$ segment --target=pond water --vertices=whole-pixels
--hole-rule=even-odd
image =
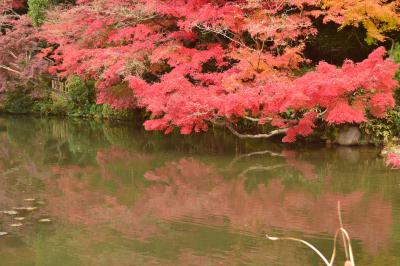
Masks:
[[[135,126],[76,120],[44,119],[21,117],[0,117],[0,233],[0,265],[7,265],[255,265],[322,265],[318,257],[308,249],[296,243],[266,240],[265,234],[296,237],[308,240],[328,256],[332,250],[332,237],[338,225],[336,202],[341,201],[344,225],[351,235],[357,265],[400,265],[400,172],[386,168],[377,148],[369,147],[353,148],[314,146],[291,146],[263,141],[240,141],[226,133],[218,131],[193,137],[169,136],[146,132]],[[337,265],[343,265],[344,256],[341,247]]]

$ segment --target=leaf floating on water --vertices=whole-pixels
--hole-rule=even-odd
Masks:
[[[18,212],[14,210],[7,210],[3,211],[4,214],[13,215],[14,215],[18,214]]]
[[[43,223],[47,223],[53,221],[51,219],[47,218],[42,218],[44,219],[39,219],[39,222]]]
[[[25,219],[25,217],[14,217],[15,220],[21,221]]]
[[[46,204],[45,201],[37,201],[36,203],[40,205],[45,205]]]
[[[12,223],[14,224],[10,224],[10,226],[15,227],[19,227],[23,225],[22,223]]]
[[[14,210],[25,210],[26,207],[13,207]]]
[[[33,206],[30,206],[26,207],[15,207],[12,209],[17,210],[21,210],[21,211],[23,210],[28,211],[32,211],[37,209],[37,207]]]
[[[4,236],[9,234],[6,232],[1,232],[0,230],[0,236]]]
[[[25,199],[24,200],[24,201],[28,201],[31,202],[37,200],[33,198],[27,198]]]

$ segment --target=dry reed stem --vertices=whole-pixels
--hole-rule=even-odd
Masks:
[[[280,240],[289,240],[302,243],[307,246],[315,252],[323,261],[327,266],[333,266],[334,261],[336,256],[336,247],[337,239],[340,233],[342,238],[345,252],[346,260],[344,266],[355,266],[355,262],[351,244],[351,241],[348,233],[343,227],[342,219],[341,215],[340,202],[338,202],[338,215],[340,226],[336,231],[334,237],[334,244],[332,254],[329,261],[315,246],[304,240],[296,238],[288,237],[273,237],[266,235],[268,239],[273,241]]]

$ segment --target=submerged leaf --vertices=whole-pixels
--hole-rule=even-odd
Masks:
[[[37,209],[37,207],[33,206],[30,206],[26,207],[15,207],[12,209],[17,210],[18,210],[25,211],[23,210],[28,211],[32,211]]]
[[[12,223],[14,224],[10,224],[10,226],[15,227],[19,227],[23,225],[22,223]]]
[[[4,214],[13,215],[14,215],[18,214],[18,212],[14,210],[7,210],[3,211]]]
[[[31,201],[29,202],[34,201],[37,199],[31,198],[27,198],[23,200],[26,201]]]

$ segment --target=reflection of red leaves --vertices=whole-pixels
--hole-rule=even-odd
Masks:
[[[308,162],[296,159],[296,152],[288,150],[283,150],[282,153],[286,160],[287,164],[291,166],[302,173],[306,179],[313,179],[316,177],[314,165]]]
[[[96,161],[101,165],[103,165],[112,162],[118,161],[122,163],[128,162],[131,161],[140,162],[144,162],[152,160],[152,156],[144,154],[131,153],[125,150],[119,148],[113,147],[111,148],[106,150],[102,150],[98,151],[96,157]]]
[[[132,196],[135,200],[133,205],[129,207],[119,201],[118,196],[90,186],[90,182],[74,178],[77,174],[85,176],[98,173],[98,168],[62,167],[54,167],[54,171],[60,174],[58,178],[47,180],[47,185],[54,193],[46,196],[52,214],[66,221],[89,226],[95,230],[97,226],[106,224],[128,236],[145,239],[159,232],[156,226],[148,222],[149,217],[165,220],[179,220],[186,216],[192,219],[199,219],[205,224],[218,225],[223,224],[222,220],[229,220],[230,226],[236,230],[244,230],[258,233],[273,228],[282,228],[289,231],[298,231],[307,234],[332,234],[338,227],[336,207],[339,200],[342,206],[344,223],[354,239],[360,239],[369,252],[375,254],[381,248],[388,244],[392,222],[391,205],[379,194],[371,194],[366,198],[360,191],[345,194],[331,191],[329,186],[318,195],[293,187],[286,187],[279,179],[272,179],[266,184],[260,184],[248,192],[242,179],[225,180],[215,167],[190,158],[183,158],[176,161],[167,162],[162,166],[146,172],[145,179],[154,181],[148,186],[139,187],[140,192]],[[123,157],[126,164],[135,164],[137,159],[143,157],[127,152],[121,152],[112,148],[110,152],[103,151],[98,157],[101,163],[119,164]],[[314,177],[312,164],[301,161],[295,152],[287,150],[282,152],[288,163],[310,178]],[[125,184],[119,184],[115,194],[124,189]],[[120,179],[116,176],[112,179],[116,182]]]

